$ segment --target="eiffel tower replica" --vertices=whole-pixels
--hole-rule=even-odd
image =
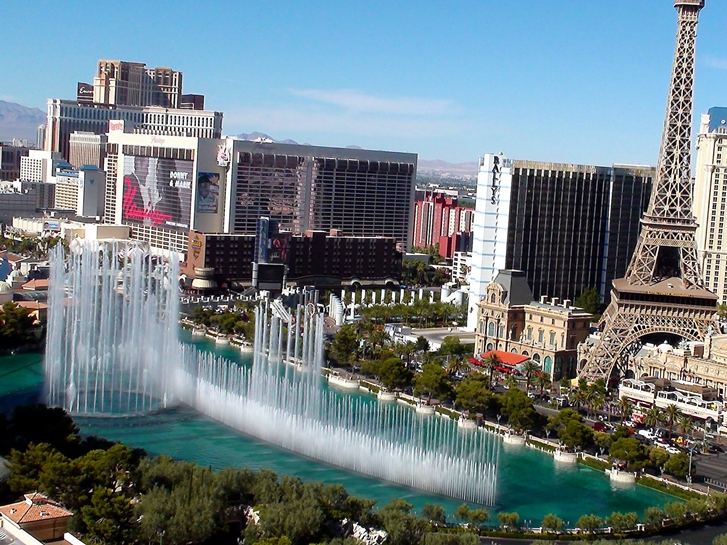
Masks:
[[[625,277],[614,280],[610,303],[599,324],[600,336],[596,344],[584,351],[579,362],[579,377],[591,381],[624,375],[627,370],[629,353],[635,342],[647,335],[665,333],[696,341],[703,341],[715,318],[717,296],[705,288],[700,272],[695,235],[697,226],[691,204],[691,138],[696,30],[699,11],[704,7],[704,0],[675,0],[674,5],[678,12],[678,27],[667,109],[656,176],[647,212],[642,218],[640,236]]]

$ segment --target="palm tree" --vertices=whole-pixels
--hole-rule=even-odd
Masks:
[[[481,361],[485,368],[489,370],[489,380],[488,384],[490,389],[492,389],[492,385],[493,375],[495,367],[499,366],[501,362],[499,358],[495,352],[491,351],[489,355]]]
[[[539,393],[541,400],[543,396],[543,389],[551,387],[551,382],[550,375],[545,372],[541,372],[534,377],[534,384],[539,387]]]
[[[678,425],[682,432],[685,436],[689,437],[694,427],[694,423],[692,419],[689,415],[684,414],[679,418]]]
[[[662,414],[660,409],[654,405],[646,411],[644,418],[644,423],[646,426],[654,428],[658,426],[662,419]]]
[[[504,384],[509,388],[518,388],[519,384],[518,381],[514,375],[510,374],[505,378]]]
[[[623,425],[625,417],[629,417],[633,414],[634,404],[632,401],[627,398],[620,398],[617,404],[617,407],[620,413],[620,424]]]
[[[395,354],[403,359],[405,358],[408,366],[411,362],[411,355],[416,351],[416,347],[415,343],[411,341],[408,341],[404,343],[398,343],[393,347]]]
[[[465,373],[470,370],[469,364],[465,360],[462,356],[458,355],[451,355],[448,363],[445,369],[447,374],[451,376],[455,375],[459,372],[461,373]]]
[[[588,404],[588,415],[593,414],[595,417],[595,413],[603,407],[605,400],[605,388],[597,382],[587,385],[585,392],[585,399]]]
[[[533,377],[540,370],[540,366],[532,360],[527,360],[523,365],[522,371],[526,378],[526,392],[529,391],[530,384]]]
[[[580,409],[581,405],[586,401],[586,391],[578,387],[570,392],[568,398],[569,404],[575,408],[577,413]]]
[[[673,427],[682,416],[682,414],[678,407],[674,404],[671,404],[666,407],[663,414],[663,417],[667,424],[668,428],[668,439],[671,440]]]
[[[373,348],[373,352],[376,352],[377,347],[383,348],[383,347],[390,342],[390,338],[388,334],[382,329],[374,329],[369,335],[368,339],[371,344]]]

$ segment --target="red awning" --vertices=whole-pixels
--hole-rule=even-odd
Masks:
[[[484,359],[488,357],[493,354],[504,364],[514,367],[530,359],[530,357],[497,350],[491,350],[481,355],[481,358]]]

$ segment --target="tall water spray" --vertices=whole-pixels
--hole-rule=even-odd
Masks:
[[[361,396],[341,394],[327,388],[321,374],[323,359],[323,317],[312,302],[290,312],[277,301],[261,303],[255,310],[255,347],[251,368],[177,342],[176,338],[177,294],[168,278],[177,279],[177,264],[156,265],[137,247],[103,246],[77,242],[65,263],[61,253],[53,255],[46,368],[49,402],[81,414],[129,414],[152,410],[176,399],[225,424],[286,449],[371,476],[468,501],[492,505],[496,498],[499,439],[487,432],[458,428],[455,423],[438,416],[426,416],[394,404],[379,403]]]
[[[178,265],[175,260],[163,266],[151,258],[140,243],[124,242],[103,243],[78,240],[71,242],[70,252],[64,257],[60,244],[52,254],[45,370],[48,402],[72,413],[103,415],[136,414],[159,408],[172,395],[169,370],[179,365],[179,344],[177,340],[178,294],[165,283],[178,276]]]

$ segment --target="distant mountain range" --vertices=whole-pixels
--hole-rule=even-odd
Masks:
[[[418,172],[424,174],[430,174],[439,177],[457,177],[476,178],[477,174],[478,166],[477,162],[455,163],[451,163],[440,160],[427,160],[419,159],[418,164]],[[289,139],[281,140],[277,140],[267,134],[259,132],[254,132],[250,133],[242,133],[235,136],[241,139],[252,141],[258,140],[275,143],[298,144],[296,141]],[[363,149],[358,145],[348,145],[346,149]]]
[[[38,126],[46,122],[46,113],[38,108],[30,108],[16,103],[0,100],[0,141],[8,141],[14,138],[27,139],[35,143]]]
[[[452,163],[440,160],[427,160],[419,159],[417,171],[421,174],[432,174],[445,177],[461,177],[476,178],[478,170],[478,162]]]
[[[46,122],[46,113],[38,108],[30,108],[16,103],[0,100],[0,141],[8,141],[14,138],[27,139],[35,143],[37,127]],[[477,177],[477,162],[451,163],[440,160],[430,160],[418,159],[418,173],[447,177]],[[276,143],[293,144],[295,145],[299,143],[291,139],[277,140],[264,133],[258,132],[236,134],[240,139],[253,141],[258,140]],[[358,145],[348,145],[347,149],[363,149]]]

